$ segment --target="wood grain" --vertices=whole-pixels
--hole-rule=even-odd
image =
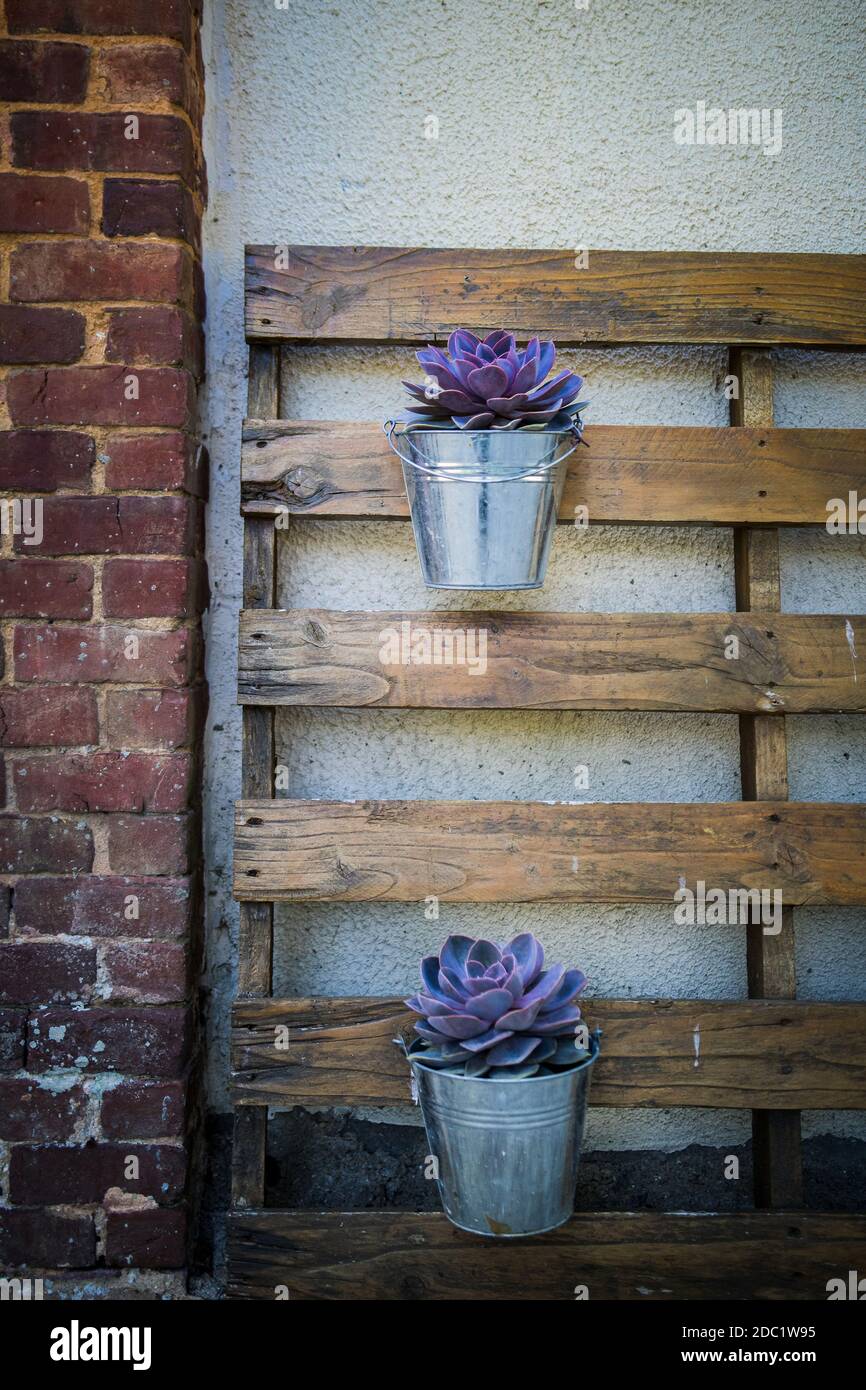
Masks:
[[[433,894],[445,901],[517,902],[544,901],[620,902],[639,901],[671,902],[681,880],[692,890],[698,880],[722,890],[744,887],[782,890],[785,905],[866,903],[866,806],[840,803],[570,804],[511,802],[277,800],[237,802],[235,840],[235,894],[239,899],[421,901]]]
[[[492,612],[351,612],[327,610],[251,611],[240,614],[238,696],[244,705],[310,705],[343,707],[565,709],[797,712],[866,710],[866,678],[858,681],[856,653],[866,652],[866,618],[768,614],[599,614]]]
[[[763,1106],[752,1114],[755,1202],[758,1207],[797,1207],[804,1200],[800,1117],[797,1112],[772,1110]],[[741,778],[744,800],[786,799],[788,795],[787,736],[784,719],[769,720],[762,714],[744,714],[740,716]],[[780,612],[782,605],[779,533],[742,526],[734,531],[735,587],[738,608]],[[782,930],[776,937],[765,936],[759,922],[751,922],[747,932],[747,975],[750,998],[794,998],[797,984],[794,912],[786,907],[782,919]],[[738,395],[731,403],[731,422],[734,427],[772,428],[774,417],[774,371],[770,353],[736,349],[730,354],[730,371],[739,385]]]
[[[782,1108],[866,1108],[866,1004],[790,1001],[614,1000],[587,998],[581,1001],[583,1017],[591,1029],[601,1028],[601,1055],[594,1067],[590,1099],[594,1106],[685,1106],[751,1108],[757,1104]],[[356,998],[239,1000],[233,1011],[232,1048],[233,1091],[236,1104],[386,1105],[410,1103],[409,1069],[402,1051],[393,1041],[398,1035],[410,1037],[415,1018],[398,999]]]
[[[485,331],[504,326],[522,338],[555,336],[560,343],[693,343],[788,344],[852,348],[866,343],[866,256],[589,250],[586,268],[577,269],[574,250],[476,250],[358,247],[291,246],[286,269],[277,269],[274,245],[246,247],[245,324],[248,339],[384,342],[414,342],[441,339],[459,326]]]
[[[229,1228],[229,1298],[275,1300],[278,1289],[287,1288],[291,1300],[500,1301],[575,1300],[577,1286],[585,1286],[590,1301],[726,1300],[827,1300],[827,1281],[866,1266],[866,1216],[843,1214],[793,1214],[764,1212],[731,1214],[628,1212],[579,1214],[554,1232],[515,1241],[494,1241],[457,1230],[442,1214],[383,1211],[325,1213],[262,1211],[231,1216]]]
[[[267,1111],[246,1109],[234,1114],[232,1161],[232,1204],[239,1209],[263,1204],[267,1132]],[[240,904],[238,942],[238,992],[241,996],[267,994],[271,987],[273,940],[273,906],[267,902],[247,902]],[[243,602],[248,609],[271,608],[275,599],[275,537],[272,519],[255,516],[244,521],[243,554]],[[243,710],[241,773],[243,795],[270,797],[273,793],[274,714],[271,710],[252,708]],[[248,409],[276,415],[279,404],[279,348],[254,345],[250,348],[248,387]]]
[[[828,501],[866,492],[866,430],[726,428],[589,425],[584,447],[570,461],[558,518],[561,523],[574,523],[576,506],[586,506],[591,524],[826,525]],[[296,516],[367,519],[403,519],[409,514],[401,467],[378,424],[364,422],[246,420],[242,446],[242,510],[247,514],[273,515],[283,509]]]

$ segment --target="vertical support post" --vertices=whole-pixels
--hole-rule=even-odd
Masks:
[[[754,1200],[757,1208],[796,1207],[802,1205],[802,1165],[799,1111],[753,1111]],[[788,800],[787,740],[784,715],[740,715],[741,784],[743,800]],[[742,526],[734,530],[736,610],[782,611],[778,530]],[[759,919],[747,927],[747,969],[749,998],[793,998],[796,994],[796,976],[793,908],[784,908],[780,934],[767,936]],[[731,424],[759,428],[773,425],[773,370],[767,351],[731,349],[729,371],[738,381],[739,396],[731,402]]]
[[[232,1205],[246,1209],[264,1206],[267,1123],[267,1106],[239,1106],[235,1107],[232,1164]],[[238,995],[242,997],[261,997],[271,993],[273,933],[273,907],[272,903],[240,903]],[[275,603],[276,571],[275,527],[272,517],[245,518],[244,523],[243,580],[243,604],[245,608],[273,608]],[[274,711],[270,707],[243,707],[242,762],[242,795],[246,798],[268,798],[274,795]],[[276,419],[279,401],[279,348],[251,344],[247,411],[251,418]]]

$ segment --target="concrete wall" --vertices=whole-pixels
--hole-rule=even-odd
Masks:
[[[863,112],[854,76],[862,64],[855,3],[657,2],[542,0],[294,0],[283,10],[269,0],[212,0],[209,11],[207,153],[212,192],[206,227],[209,429],[214,468],[209,538],[213,596],[209,634],[208,863],[211,1100],[225,1108],[225,1034],[236,914],[229,894],[231,805],[239,790],[239,716],[234,704],[235,626],[240,599],[239,434],[246,399],[241,253],[244,242],[821,251],[859,250],[863,185],[856,186]],[[280,760],[289,766],[292,793],[300,796],[711,801],[739,796],[736,720],[702,716],[301,710],[279,718]],[[435,925],[414,905],[310,905],[279,911],[275,989],[291,993],[393,992],[413,986],[418,957],[455,928],[500,936],[531,924],[556,958],[582,965],[599,994],[743,997],[746,993],[744,936],[734,927],[683,933],[663,907],[446,907]],[[490,596],[434,594],[421,586],[409,525],[303,522],[283,540],[280,603],[337,607],[484,607],[591,610],[725,609],[733,605],[732,537],[727,530],[594,529],[586,538],[560,529],[543,592]],[[564,353],[589,381],[590,423],[720,424],[727,420],[724,354],[710,349]],[[284,414],[317,418],[382,418],[402,402],[398,379],[412,369],[411,354],[397,351],[304,349],[295,352],[284,382]],[[784,607],[795,612],[866,612],[866,545],[859,539],[803,532],[783,537]],[[863,426],[866,361],[841,354],[779,353],[777,363],[777,423],[784,426]],[[789,719],[792,797],[862,801],[866,795],[866,719]],[[797,913],[800,989],[803,997],[864,998],[864,914],[817,908]],[[748,1134],[748,1116],[731,1112],[594,1112],[588,1142],[603,1147],[678,1146],[694,1140],[734,1143]],[[709,104],[782,108],[783,144],[774,157],[752,147],[684,147],[673,143],[674,109]],[[807,1132],[866,1133],[851,1116],[806,1117]],[[589,792],[574,792],[573,767],[589,765]],[[424,139],[425,117],[439,118],[438,140]]]

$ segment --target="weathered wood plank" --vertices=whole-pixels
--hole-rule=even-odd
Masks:
[[[574,250],[488,250],[289,246],[287,259],[272,245],[246,247],[245,321],[247,338],[334,341],[416,342],[441,338],[460,326],[482,331],[505,326],[522,338],[537,335],[575,343],[698,343],[787,344],[846,347],[866,344],[866,256],[823,254],[589,251],[585,268],[577,268]]]
[[[237,1207],[251,1207],[263,1204],[268,1112],[262,1109],[235,1111],[232,1156],[232,1204]],[[243,996],[269,993],[271,985],[273,937],[273,906],[267,902],[240,903],[238,942],[238,993]],[[272,518],[253,517],[245,519],[243,551],[243,602],[248,609],[272,608],[275,598],[275,539]],[[272,710],[251,708],[243,710],[241,779],[244,796],[271,796],[274,741],[274,719]],[[274,415],[279,411],[279,349],[270,345],[250,347],[248,386],[248,409]]]
[[[572,457],[559,510],[559,522],[574,522],[576,506],[586,506],[591,524],[825,525],[828,500],[866,492],[866,430],[725,428],[590,425],[585,435],[588,445]],[[409,517],[400,462],[390,449],[379,425],[368,422],[283,421],[250,419],[245,422],[242,449],[242,510],[247,514],[272,515],[283,509],[297,516],[397,519]]]
[[[853,652],[866,651],[866,617],[741,614],[648,613],[601,614],[493,612],[355,612],[307,609],[242,612],[239,630],[239,700],[247,705],[371,706],[413,708],[497,708],[797,712],[866,709],[866,679],[859,681]]]
[[[781,1108],[866,1108],[866,1004],[792,1001],[618,1000],[587,998],[581,1002],[584,1021],[602,1031],[602,1054],[594,1068],[590,1103],[608,1106],[685,1106],[751,1108],[758,1104]],[[415,1018],[398,999],[361,998],[239,1000],[233,1011],[232,1062],[235,1103],[248,1104],[390,1105],[410,1102],[408,1065],[394,1038],[410,1035]]]
[[[799,1113],[761,1108],[753,1113],[753,1165],[755,1200],[758,1207],[785,1208],[800,1206],[804,1197]],[[770,720],[761,714],[742,714],[740,720],[742,797],[753,800],[788,799],[787,738],[784,719]],[[782,607],[779,532],[745,527],[735,529],[735,584],[738,609],[749,610],[761,608],[779,614]],[[747,931],[747,973],[750,998],[793,998],[796,994],[795,926],[793,909],[784,909],[780,934],[766,937],[758,920],[752,920]],[[771,428],[774,420],[773,361],[768,353],[735,349],[730,356],[730,370],[739,385],[738,395],[731,402],[731,423],[735,427]],[[780,621],[778,617],[768,620],[770,626]]]
[[[442,1214],[383,1211],[337,1213],[259,1211],[231,1216],[229,1230],[229,1298],[273,1300],[284,1285],[291,1300],[395,1300],[574,1301],[577,1285],[586,1287],[590,1301],[735,1300],[827,1300],[827,1282],[866,1265],[866,1215],[756,1212],[732,1214],[580,1213],[554,1232],[515,1241],[493,1241],[457,1230]]]
[[[781,891],[786,905],[866,903],[866,806],[840,803],[572,804],[508,802],[282,800],[237,802],[235,840],[235,895],[241,899],[420,901],[433,894],[446,901],[526,902],[530,901],[671,902],[682,880],[691,889],[701,880],[716,889],[755,888]]]

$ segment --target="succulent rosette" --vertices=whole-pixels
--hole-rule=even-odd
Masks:
[[[457,428],[463,430],[538,428],[549,430],[580,429],[579,413],[586,403],[577,401],[584,379],[565,369],[550,377],[556,357],[555,343],[533,337],[524,349],[518,349],[513,333],[495,329],[482,340],[469,331],[460,329],[450,335],[447,352],[431,344],[416,354],[428,377],[425,385],[402,382],[417,402],[407,410],[413,428]]]
[[[421,990],[405,1003],[421,1017],[414,1027],[422,1042],[413,1045],[412,1055],[427,1065],[458,1071],[466,1076],[517,1079],[573,1066],[586,1058],[587,1051],[577,1046],[575,1034],[581,1011],[574,1002],[586,983],[586,976],[578,969],[566,970],[561,964],[545,965],[543,947],[531,933],[521,933],[504,945],[460,935],[449,936],[439,954],[421,960]]]

